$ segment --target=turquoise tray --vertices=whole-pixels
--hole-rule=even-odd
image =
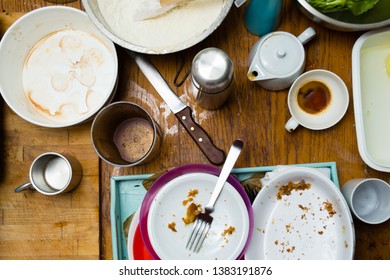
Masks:
[[[111,220],[112,242],[113,260],[127,260],[128,256],[126,240],[122,227],[125,220],[132,214],[138,210],[141,205],[146,192],[146,191],[142,184],[142,181],[152,176],[154,174],[142,174],[140,175],[114,176],[110,179],[111,195],[111,208],[110,212]],[[249,178],[256,173],[271,172],[276,166],[267,166],[265,167],[257,167],[239,168],[233,169],[232,173],[236,176],[239,181],[242,181]],[[298,164],[294,166],[302,166],[318,168],[330,168],[330,178],[338,188],[339,185],[336,166],[336,162],[325,162],[321,163]]]

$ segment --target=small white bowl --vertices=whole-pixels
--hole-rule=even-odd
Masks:
[[[0,43],[0,71],[2,74],[0,77],[0,90],[3,97],[7,104],[14,112],[27,121],[34,124],[45,127],[68,127],[89,120],[105,105],[111,101],[115,93],[117,83],[118,67],[117,53],[113,42],[100,32],[89,19],[86,13],[80,10],[74,8],[63,6],[51,6],[38,9],[28,13],[17,20],[5,33]],[[59,120],[49,115],[45,116],[45,114],[36,109],[29,100],[25,91],[23,81],[23,73],[26,61],[31,51],[38,42],[50,35],[63,30],[81,31],[87,33],[92,42],[99,42],[99,46],[107,50],[109,61],[109,68],[113,68],[108,71],[114,75],[106,80],[106,90],[100,92],[95,89],[95,92],[100,95],[94,104],[89,106],[76,118],[63,119]],[[42,111],[47,110],[45,107]]]

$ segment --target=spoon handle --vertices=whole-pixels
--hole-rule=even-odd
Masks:
[[[215,187],[210,199],[209,203],[206,205],[205,210],[210,213],[214,211],[214,206],[228,178],[241,152],[243,145],[243,141],[238,139],[233,142],[233,143],[229,151],[225,162],[223,166]]]

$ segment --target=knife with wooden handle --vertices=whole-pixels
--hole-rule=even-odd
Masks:
[[[129,54],[134,58],[137,65],[162,98],[184,127],[211,163],[218,165],[222,164],[225,160],[225,152],[214,145],[210,137],[202,127],[194,121],[191,108],[182,102],[179,97],[175,94],[161,75],[149,60],[143,55],[128,51]]]

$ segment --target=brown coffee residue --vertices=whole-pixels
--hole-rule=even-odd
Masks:
[[[331,92],[327,85],[320,81],[309,81],[302,86],[299,90],[297,98],[299,107],[306,112],[310,114],[316,114],[321,112],[326,109],[326,107],[330,104],[331,98]]]
[[[134,162],[139,160],[147,154],[151,147],[153,143],[154,135],[152,127],[148,121],[140,118],[133,118],[124,121],[119,125],[115,131],[114,136],[114,142],[122,158],[123,159],[129,162]]]

